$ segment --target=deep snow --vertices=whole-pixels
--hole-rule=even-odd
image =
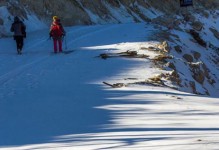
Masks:
[[[149,47],[157,44],[157,41],[150,41],[149,38],[158,31],[148,24],[139,24],[102,25],[92,26],[82,26],[67,28],[66,45],[67,50],[74,50],[74,52],[69,54],[58,54],[56,55],[52,53],[52,41],[48,40],[48,29],[28,33],[22,56],[16,55],[15,44],[12,38],[8,38],[0,39],[1,48],[0,53],[0,145],[1,150],[51,149],[90,150],[138,150],[157,149],[161,150],[180,149],[180,150],[209,149],[213,150],[218,148],[219,136],[218,98],[212,98],[204,96],[199,96],[174,90],[168,88],[145,85],[130,85],[126,87],[115,89],[105,85],[101,82],[106,81],[110,83],[127,82],[132,82],[125,79],[137,78],[137,81],[141,81],[160,73],[162,70],[155,68],[149,59],[133,59],[118,57],[105,60],[98,57],[100,53],[108,53],[123,52],[129,50],[136,50],[142,53],[149,54],[151,58],[158,54],[140,49],[140,47]]]

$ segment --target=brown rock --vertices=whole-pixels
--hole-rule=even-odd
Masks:
[[[194,30],[201,31],[203,27],[203,24],[201,22],[197,21],[196,21],[192,23],[192,26]]]
[[[208,79],[208,82],[212,85],[217,82],[213,79]]]
[[[176,46],[174,46],[175,51],[179,53],[182,53],[182,47],[178,45]]]
[[[196,94],[197,94],[195,82],[194,81],[190,81],[189,84],[192,89],[193,93]]]
[[[167,67],[168,67],[174,70],[176,69],[176,68],[174,64],[175,63],[169,62],[167,63]]]
[[[201,70],[201,63],[192,63],[188,66],[190,66],[190,70],[192,74],[192,76],[198,83],[203,84],[203,83],[205,79],[205,72]]]
[[[194,51],[193,54],[194,58],[197,60],[201,57],[201,53],[200,53],[196,51]]]
[[[204,80],[205,80],[205,76],[203,72],[203,71],[200,70],[196,72],[192,72],[194,73],[193,76],[193,77],[198,83],[203,84]]]
[[[207,11],[203,11],[202,13],[205,18],[209,18],[210,15]]]
[[[149,78],[147,82],[154,85],[164,85],[164,84],[160,77],[158,76],[154,76],[156,77]]]
[[[214,35],[218,40],[219,38],[219,34],[218,30],[217,30],[214,28],[209,28],[210,30]]]
[[[192,56],[189,54],[184,54],[183,57],[187,62],[193,62],[193,56]]]
[[[169,53],[170,52],[170,48],[168,42],[166,41],[164,41],[160,43],[157,47],[162,51],[166,53]]]
[[[205,64],[203,62],[202,67],[202,68],[204,72],[205,78],[206,76],[209,80],[210,79],[209,70]]]
[[[167,55],[159,55],[157,56],[152,60],[164,62],[166,62],[166,59],[172,59],[172,57]]]
[[[178,85],[181,86],[181,80],[179,75],[176,70],[173,70],[170,74],[166,74],[166,79],[169,80]]]
[[[162,16],[158,17],[152,20],[153,23],[158,24],[164,26],[168,28],[174,28],[174,22],[175,18],[170,17],[166,16]]]
[[[206,42],[200,37],[199,33],[194,30],[190,30],[189,33],[191,34],[198,44],[206,48],[207,46]]]

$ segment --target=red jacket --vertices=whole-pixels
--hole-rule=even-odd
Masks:
[[[65,31],[62,25],[59,20],[55,20],[51,25],[50,30],[50,37],[53,37],[53,39],[61,39],[63,35],[64,36],[65,35]]]

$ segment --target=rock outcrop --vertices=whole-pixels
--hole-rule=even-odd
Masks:
[[[85,24],[110,23],[133,22],[138,22],[149,21],[153,20],[156,22],[155,18],[160,17],[158,22],[171,26],[177,25],[179,22],[176,20],[175,15],[182,14],[188,18],[192,19],[192,15],[188,15],[188,12],[184,8],[180,8],[179,1],[177,0],[166,0],[164,3],[159,0],[103,0],[105,1],[99,0],[61,0],[63,1],[57,0],[50,1],[42,0],[33,1],[27,0],[1,0],[0,7],[5,5],[12,16],[17,15],[27,19],[27,14],[33,13],[42,20],[45,21],[50,20],[53,15],[58,15],[63,21],[65,25]],[[195,11],[203,11],[200,9],[202,7],[210,9],[214,9],[219,8],[219,2],[216,0],[208,0],[207,2],[204,0],[194,0]],[[166,16],[164,20],[162,16]]]

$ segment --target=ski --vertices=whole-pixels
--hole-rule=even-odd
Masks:
[[[51,52],[52,55],[67,54],[69,54],[75,51],[76,50],[66,50],[61,52],[57,52],[55,53],[56,52]]]
[[[62,53],[67,54],[69,54],[75,51],[76,50],[65,50],[67,51],[63,51]]]

